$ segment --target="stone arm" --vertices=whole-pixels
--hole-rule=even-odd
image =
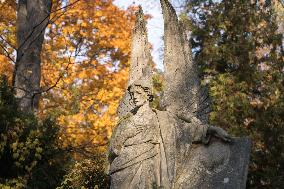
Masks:
[[[190,134],[192,142],[197,142],[208,143],[210,139],[210,137],[211,136],[207,135],[209,128],[209,126],[204,124],[202,124],[202,122],[194,116],[191,114],[187,114],[179,113],[177,114],[176,114],[179,119],[187,123],[190,123],[188,127],[190,131]]]
[[[177,116],[180,119],[188,123],[192,123],[190,125],[190,131],[193,143],[194,142],[201,142],[205,144],[207,144],[209,143],[212,136],[219,138],[225,142],[230,142],[231,140],[231,138],[226,131],[221,128],[217,127],[202,123],[198,118],[191,114],[184,114],[178,113]]]

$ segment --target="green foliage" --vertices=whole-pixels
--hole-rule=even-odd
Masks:
[[[90,159],[90,158],[85,159],[81,161],[77,161],[71,168],[68,172],[70,172],[68,174],[64,176],[64,179],[60,187],[56,188],[59,189],[102,189],[109,188],[109,178],[107,174],[106,173],[106,169],[107,165],[106,158],[104,155],[97,155]]]
[[[9,87],[5,78],[1,78],[0,81],[0,159],[0,166],[1,170],[0,175],[0,184],[1,188],[38,188],[42,189],[47,188],[54,188],[61,181],[62,175],[64,175],[63,163],[68,159],[64,150],[58,147],[59,145],[57,139],[58,127],[50,118],[43,121],[37,120],[35,116],[18,110],[17,104],[13,94],[13,90]]]
[[[7,179],[5,180],[3,184],[1,182],[0,184],[0,188],[3,189],[18,189],[25,188],[26,186],[26,180],[20,177],[19,178]]]
[[[163,75],[161,71],[157,70],[156,70],[154,75],[153,76],[152,83],[153,81],[153,91],[154,99],[152,103],[151,101],[151,107],[157,109],[161,110],[162,109],[161,100],[162,95],[163,91]]]
[[[40,120],[33,115],[18,110],[17,103],[14,97],[13,90],[8,86],[7,79],[2,77],[0,80],[0,171],[0,189],[20,189],[24,188],[31,189],[50,189],[58,187],[58,189],[84,188],[88,189],[95,188],[109,188],[109,182],[108,177],[105,172],[106,168],[106,160],[105,156],[92,153],[93,158],[89,158],[78,161],[73,160],[76,156],[73,152],[77,150],[72,147],[63,148],[59,139],[59,126],[55,124],[52,118]]]
[[[249,135],[254,142],[247,188],[282,188],[284,183],[284,158],[283,154],[284,134],[284,89],[283,82],[284,74],[283,49],[282,42],[283,36],[278,30],[278,26],[273,1],[262,1],[266,3],[262,3],[258,1],[243,1],[239,0],[223,1],[195,0],[188,1],[188,5],[187,13],[193,17],[192,21],[189,25],[192,31],[192,42],[195,60],[200,66],[202,70],[204,79],[210,86],[210,91],[213,101],[213,110],[211,114],[211,123],[227,129],[234,135],[238,136]]]

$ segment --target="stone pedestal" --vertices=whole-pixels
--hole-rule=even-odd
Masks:
[[[230,145],[217,141],[212,142],[209,146],[199,145],[192,150],[192,154],[195,154],[192,160],[195,163],[203,165],[204,166],[198,166],[200,172],[202,172],[201,174],[193,167],[191,173],[196,173],[199,177],[195,180],[190,181],[186,182],[188,186],[184,185],[180,188],[187,189],[191,188],[198,189],[245,189],[249,162],[249,158],[251,149],[251,140],[248,138],[234,138],[232,144]]]

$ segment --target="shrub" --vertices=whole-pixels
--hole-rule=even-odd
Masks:
[[[78,189],[76,188],[85,189],[104,189],[109,188],[109,178],[105,171],[106,169],[106,158],[105,156],[101,154],[102,155],[96,155],[92,158],[85,159],[81,161],[77,161],[72,167],[67,175],[64,176],[64,179],[60,187],[56,188],[59,189]]]
[[[46,189],[55,188],[60,183],[62,178],[65,173],[64,168],[69,157],[65,150],[59,147],[60,146],[57,139],[58,137],[59,126],[55,124],[54,119],[50,118],[43,120],[39,120],[32,114],[26,113],[19,110],[14,96],[12,88],[8,86],[7,79],[1,76],[0,81],[0,171],[0,188],[35,188]]]

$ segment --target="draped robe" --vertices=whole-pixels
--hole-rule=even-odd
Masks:
[[[135,114],[129,113],[124,120],[119,123],[114,133],[110,143],[110,165],[111,187],[113,189],[151,189],[155,186],[162,187],[166,189],[175,188],[175,183],[181,175],[185,160],[189,153],[192,142],[202,142],[206,137],[208,127],[206,125],[198,124],[193,122],[189,123],[178,116],[168,111],[163,111],[153,110],[149,107],[146,111],[139,111]]]

